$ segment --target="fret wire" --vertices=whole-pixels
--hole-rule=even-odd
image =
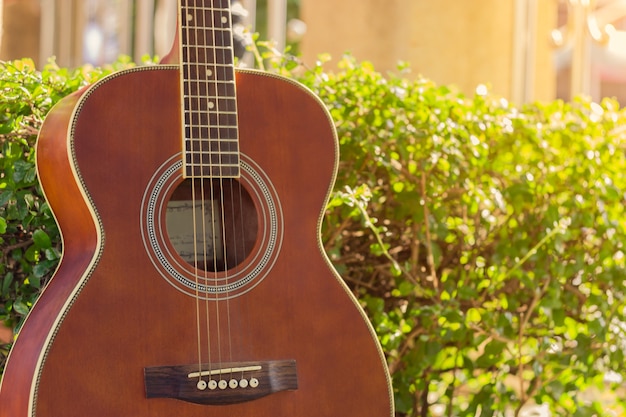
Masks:
[[[218,119],[218,118],[225,122],[237,122],[234,118],[232,113],[223,113],[219,111],[208,112],[208,108],[199,108],[188,109],[189,117],[184,117],[185,124],[211,123],[215,123]],[[220,117],[221,114],[224,114],[224,117]],[[230,109],[231,112],[236,109]]]
[[[184,22],[182,27],[190,28],[194,28],[204,32],[225,32],[232,33],[233,29],[229,27],[221,27],[217,28],[209,27],[204,27],[191,24],[187,23],[189,22]]]
[[[238,156],[239,154],[238,152],[234,151],[192,151],[194,152],[189,152],[188,155],[198,155],[217,156]]]
[[[197,155],[216,156],[238,156],[239,154],[238,152],[234,151],[192,151],[194,152],[189,152],[188,155]]]
[[[211,83],[218,84],[233,84],[235,83],[234,79],[233,81],[229,81],[217,80],[215,81],[210,81]],[[189,79],[184,83],[188,84],[192,82],[192,81],[199,82],[208,82],[208,81],[202,78],[192,78],[194,79]]]
[[[200,50],[204,49],[209,50],[213,50],[220,49],[229,50],[233,47],[232,46],[208,45],[205,45],[201,46],[197,46],[192,49],[193,48],[189,48],[187,49],[194,50]]]
[[[187,47],[184,51],[185,53],[186,51],[188,56],[190,51],[191,52],[203,52],[208,51],[223,50],[223,53],[232,49],[232,45],[199,45],[192,48]],[[200,64],[203,62],[199,62]]]
[[[221,8],[206,6],[189,6],[189,5],[185,7],[188,9],[198,10],[209,11],[217,11],[228,12],[231,10],[228,8]]]
[[[218,115],[216,116],[218,116],[222,114],[226,116],[233,116],[237,114],[237,112],[233,110],[228,111],[222,110],[190,110],[190,112],[194,112],[193,113],[202,115],[203,114],[208,114],[212,116]],[[185,126],[189,126],[198,127],[203,126],[205,125],[195,124],[185,124]]]
[[[191,109],[187,110],[192,114],[197,115],[201,115],[206,114],[212,116],[218,116],[222,114],[226,116],[230,116],[238,114],[237,113],[237,111],[233,109],[234,110],[210,110],[212,109],[201,107],[203,108]]]
[[[194,139],[186,139],[187,142],[194,141],[198,141],[202,143],[205,143],[209,141],[212,142],[220,142],[223,144],[233,143],[234,144],[238,143],[238,140],[236,139],[223,138],[218,140],[219,139],[207,139],[198,138]]]
[[[234,98],[223,98],[215,96],[209,96],[197,94],[187,94],[188,97],[193,98],[200,98],[207,99],[207,102],[214,102],[210,100],[218,100],[223,104],[230,104],[228,103],[224,103],[222,102],[227,101],[232,102],[232,104],[236,103]],[[219,113],[223,112],[217,109],[206,109],[213,112],[221,112]],[[223,113],[230,113],[227,111]]]
[[[235,96],[230,97],[226,97],[217,95],[205,95],[193,94],[189,93],[186,95],[193,96],[199,96],[206,99],[219,99],[220,101],[227,102],[235,102],[236,100]]]
[[[187,141],[186,140],[185,145],[186,153],[190,153],[192,148],[197,150],[197,152],[230,152],[239,153],[238,142],[236,139],[230,140],[222,139],[218,140],[200,139],[194,139],[196,143],[192,144]]]
[[[193,129],[233,129],[237,128],[237,125],[222,125],[218,127],[211,128],[205,125],[201,125],[189,126],[185,125],[186,128]],[[230,139],[235,139],[231,137],[221,138],[217,137],[219,138],[190,138],[184,139],[190,141],[201,140],[205,140],[209,139],[212,141],[222,141]]]
[[[214,168],[219,167],[224,167],[229,168],[227,167],[238,168],[239,166],[239,164],[234,164],[230,163],[232,164],[221,164],[217,165],[217,164],[213,166]],[[188,166],[191,167],[210,168],[208,167],[202,163],[200,163],[188,162]]]
[[[210,80],[204,77],[200,78],[196,78],[189,78],[184,82],[186,83],[195,82],[199,82],[212,83],[220,85],[229,84],[234,84],[236,80]]]
[[[201,98],[206,100],[205,103],[210,102],[219,101],[220,104],[224,104],[226,105],[231,104],[235,104],[236,103],[236,99],[234,97],[230,98],[226,98],[218,96],[212,96],[200,94],[188,93],[186,94],[188,97],[195,98]],[[217,109],[213,109],[213,111],[217,111]]]
[[[206,129],[210,128],[208,125],[204,124],[185,124],[186,129],[187,128],[194,129],[200,129],[204,128]],[[216,126],[215,129],[237,128],[236,124],[231,125],[227,125],[221,124],[223,125]],[[203,138],[188,138],[188,140],[201,140],[205,138]],[[219,138],[207,138],[210,140],[222,140]]]
[[[232,68],[232,64],[228,63],[211,63],[191,62],[186,62],[182,64],[185,66],[191,66],[191,65],[199,67],[206,66],[215,66],[227,68]]]

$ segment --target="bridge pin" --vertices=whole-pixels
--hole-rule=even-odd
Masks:
[[[227,388],[228,386],[228,384],[226,380],[220,380],[218,384],[219,389],[223,390]]]
[[[239,385],[238,381],[235,379],[231,379],[229,382],[229,387],[232,389],[236,389]]]
[[[256,378],[251,378],[250,382],[250,386],[253,388],[254,388],[258,387],[259,383],[258,379]]]
[[[208,386],[210,390],[215,390],[218,386],[217,382],[214,380],[210,380],[208,384]]]
[[[197,386],[198,390],[199,390],[203,391],[207,389],[207,383],[205,381],[201,380],[199,382],[198,380]]]
[[[239,382],[239,386],[242,388],[244,388],[248,387],[248,380],[244,378],[242,378]]]

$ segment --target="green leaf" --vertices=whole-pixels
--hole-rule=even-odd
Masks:
[[[12,190],[7,190],[1,193],[0,194],[0,207],[2,207],[6,205],[13,197],[14,199],[14,194]]]
[[[43,278],[47,274],[52,271],[56,264],[56,261],[45,260],[37,264],[33,267],[33,273],[36,278],[39,279]]]
[[[470,308],[467,312],[466,315],[467,321],[470,323],[477,323],[481,322],[482,316],[481,318],[481,314],[478,309],[474,308]]]
[[[29,306],[28,308],[27,304],[20,300],[13,303],[13,308],[18,314],[23,315],[27,315],[29,311]]]
[[[38,248],[43,249],[48,249],[52,247],[52,243],[50,238],[48,234],[44,231],[40,229],[37,229],[33,234],[33,239]]]
[[[2,283],[2,293],[3,297],[6,297],[9,292],[9,291],[14,280],[14,276],[13,272],[8,272],[4,277]]]

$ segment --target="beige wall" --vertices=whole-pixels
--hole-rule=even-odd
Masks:
[[[37,64],[39,55],[40,27],[40,9],[39,0],[23,0],[17,1],[13,0],[9,1],[5,0],[4,2],[0,1],[0,7],[4,10],[0,14],[2,34],[0,45],[0,60],[10,60],[28,57],[33,58]]]
[[[319,53],[329,52],[333,57],[339,57],[348,50],[359,59],[372,61],[381,73],[394,69],[399,60],[410,62],[414,73],[420,74],[441,84],[454,84],[467,94],[472,93],[477,85],[482,83],[491,85],[494,93],[510,98],[514,96],[513,80],[515,76],[513,65],[515,58],[514,49],[520,45],[515,36],[516,18],[516,6],[527,0],[302,0],[302,17],[309,27],[302,44],[303,59],[310,64]],[[536,32],[529,39],[535,39],[534,46],[538,49],[528,62],[536,68],[530,79],[533,99],[550,99],[554,97],[554,74],[551,63],[551,48],[548,41],[549,32],[556,26],[556,2],[552,0],[534,0],[539,8]]]

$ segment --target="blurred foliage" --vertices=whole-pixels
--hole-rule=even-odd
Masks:
[[[581,97],[569,103],[558,101],[515,106],[479,86],[473,98],[409,73],[410,68],[401,64],[396,74],[380,75],[370,64],[345,57],[333,71],[325,68],[323,59],[313,68],[303,69],[293,57],[277,56],[271,47],[253,52],[274,71],[301,81],[322,98],[336,122],[342,154],[336,186],[330,200],[323,229],[323,239],[332,261],[359,299],[377,331],[392,374],[398,416],[517,415],[529,404],[542,404],[558,416],[614,415],[622,409],[620,394],[624,364],[626,312],[625,263],[626,220],[624,213],[626,183],[625,113],[613,99],[595,103]],[[86,68],[70,71],[50,64],[38,72],[29,60],[0,63],[0,86],[3,96],[0,118],[0,253],[0,320],[12,328],[19,325],[50,276],[61,252],[59,232],[37,184],[32,146],[44,116],[58,99],[114,70],[132,65],[127,59],[105,69]],[[602,403],[594,392],[614,392],[610,403]]]
[[[333,74],[320,65],[301,77],[326,103],[336,121],[342,153],[339,177],[326,219],[324,238],[328,252],[367,310],[386,353],[393,378],[398,413],[419,416],[433,414],[436,407],[442,415],[503,415],[506,409],[518,414],[529,404],[545,404],[555,416],[615,415],[615,409],[588,398],[590,392],[618,390],[624,370],[626,288],[624,283],[626,227],[624,208],[626,186],[625,129],[626,115],[615,100],[605,99],[601,104],[579,98],[570,103],[559,101],[515,106],[479,87],[473,97],[465,97],[448,86],[437,86],[428,80],[402,73],[411,69],[400,65],[399,75],[382,76],[369,65],[346,57]]]

